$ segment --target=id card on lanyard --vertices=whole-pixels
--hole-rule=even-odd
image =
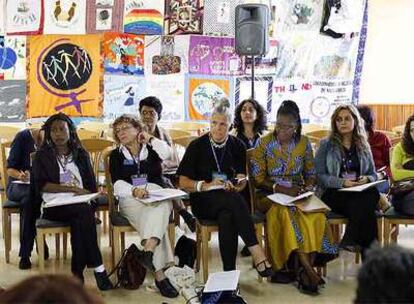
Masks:
[[[226,176],[226,180],[227,178],[227,176],[222,171],[221,165],[223,162],[226,150],[226,146],[224,146],[223,151],[219,162],[215,149],[211,143],[210,144],[214,158],[216,165],[218,174]],[[213,178],[214,180],[214,177]]]
[[[60,184],[70,184],[72,180],[72,176],[71,171],[67,170],[67,166],[69,161],[69,157],[64,156],[63,159],[63,163],[61,160],[59,156],[58,155],[57,160],[59,165],[62,169],[63,171],[64,172],[59,174],[60,179],[59,180]]]

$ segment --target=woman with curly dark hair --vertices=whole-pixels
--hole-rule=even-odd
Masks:
[[[70,225],[71,231],[72,258],[71,265],[72,273],[83,282],[84,278],[83,273],[86,267],[94,268],[95,279],[100,290],[112,289],[113,285],[107,277],[100,250],[98,246],[94,210],[90,203],[86,201],[81,203],[69,203],[55,206],[51,204],[52,200],[59,200],[64,195],[79,195],[97,192],[96,182],[89,155],[82,146],[77,135],[75,126],[70,118],[61,112],[48,118],[42,128],[45,132],[43,144],[34,156],[33,165],[33,173],[31,177],[31,195],[33,204],[38,208],[42,205],[42,217],[52,221],[66,222]]]
[[[391,170],[393,178],[396,181],[407,179],[414,179],[414,114],[407,119],[402,139],[402,141],[396,145],[393,151],[391,163]],[[396,211],[411,215],[414,215],[414,190],[408,193],[403,195],[394,196],[392,202]]]
[[[233,135],[234,135],[243,141],[247,149],[256,147],[259,138],[267,128],[266,113],[264,109],[256,100],[252,99],[245,99],[237,106],[235,110],[234,127]]]

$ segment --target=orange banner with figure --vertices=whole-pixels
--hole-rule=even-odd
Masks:
[[[28,41],[28,57],[29,59],[27,117],[46,117],[58,112],[62,112],[72,117],[77,116],[100,117],[102,113],[102,106],[103,102],[102,95],[103,74],[100,56],[101,35],[43,35],[30,37]]]

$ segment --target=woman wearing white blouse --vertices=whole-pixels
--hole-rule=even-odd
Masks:
[[[167,231],[172,205],[171,201],[164,201],[147,205],[138,201],[148,195],[148,190],[160,189],[164,187],[161,164],[163,160],[169,158],[171,154],[171,148],[167,143],[152,136],[143,130],[143,124],[130,115],[122,115],[113,122],[113,131],[114,137],[119,147],[111,152],[110,159],[110,171],[115,195],[119,200],[120,212],[139,233],[142,239],[141,245],[144,249],[140,263],[149,270],[155,271],[155,283],[164,297],[177,297],[178,293],[165,276],[164,269],[173,264],[174,258]]]

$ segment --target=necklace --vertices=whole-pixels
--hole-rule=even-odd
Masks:
[[[211,136],[210,137],[210,142],[212,146],[212,147],[217,148],[224,148],[227,142],[228,136],[226,138],[222,143],[217,143],[213,140]]]

